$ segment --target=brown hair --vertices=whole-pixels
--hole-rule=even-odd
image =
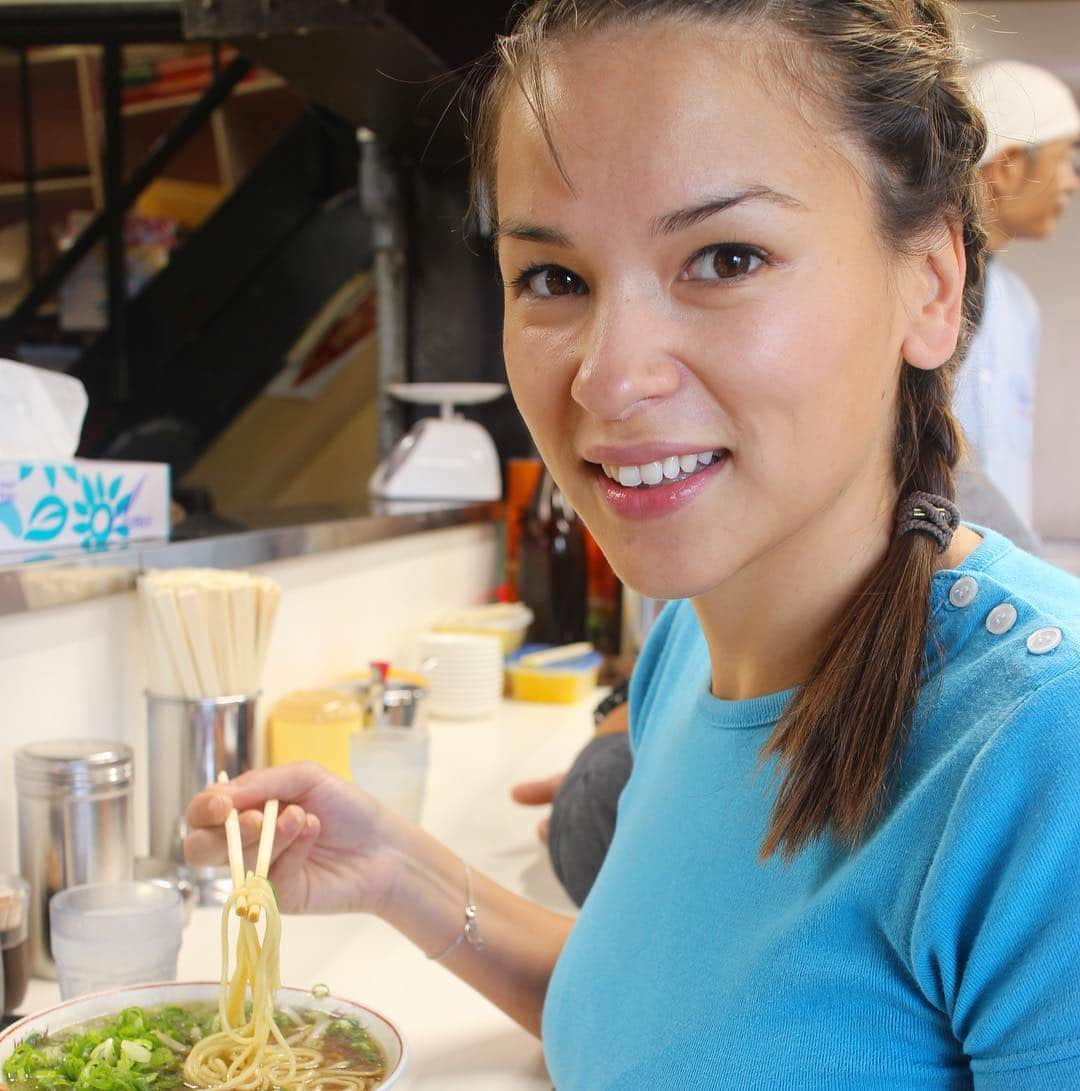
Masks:
[[[954,373],[982,307],[985,236],[980,224],[977,167],[985,142],[985,127],[969,96],[943,3],[934,0],[537,0],[522,12],[510,34],[497,40],[494,73],[481,94],[473,138],[474,200],[495,216],[494,169],[501,107],[515,85],[527,96],[561,170],[547,120],[542,92],[542,69],[548,44],[575,34],[663,19],[705,18],[759,28],[771,34],[788,75],[824,96],[844,130],[856,138],[869,157],[881,236],[898,253],[919,246],[947,224],[961,224],[967,261],[961,341],[952,360],[937,370],[902,368],[895,433],[894,475],[898,498],[917,490],[955,498],[953,471],[961,452],[962,438],[950,407]],[[930,583],[936,566],[937,544],[924,534],[894,537],[882,561],[853,599],[811,671],[762,749],[762,759],[776,756],[779,782],[771,823],[760,852],[764,860],[778,850],[788,857],[825,832],[854,844],[882,812],[907,735],[927,663]]]

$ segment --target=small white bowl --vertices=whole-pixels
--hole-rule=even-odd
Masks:
[[[17,1046],[31,1033],[53,1033],[105,1016],[117,1014],[126,1007],[135,1006],[146,1008],[195,1002],[217,1002],[219,990],[218,982],[167,982],[127,986],[66,1001],[44,1011],[27,1016],[0,1032],[0,1068]],[[401,1032],[393,1023],[377,1012],[360,1004],[335,996],[314,998],[309,990],[282,986],[278,993],[278,1002],[287,1006],[313,1008],[346,1015],[360,1021],[379,1045],[387,1059],[388,1074],[379,1086],[380,1091],[387,1091],[399,1083],[406,1066],[407,1047]]]

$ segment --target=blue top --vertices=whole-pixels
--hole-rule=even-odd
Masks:
[[[775,793],[758,753],[793,691],[733,703],[711,696],[707,647],[689,602],[667,607],[643,650],[630,692],[634,771],[621,798],[613,845],[552,977],[542,1029],[549,1068],[559,1091],[688,1091],[699,1088],[882,1091],[976,1088],[980,1091],[1062,1091],[1080,1086],[1080,650],[1080,582],[1027,554],[996,533],[975,527],[985,540],[957,570],[938,572],[932,583],[932,619],[945,666],[932,674],[920,698],[898,782],[881,821],[855,850],[823,837],[790,862],[757,860]]]

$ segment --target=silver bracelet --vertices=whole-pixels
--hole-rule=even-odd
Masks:
[[[466,881],[466,904],[464,912],[465,919],[462,931],[455,938],[445,949],[438,953],[426,956],[431,960],[440,961],[456,949],[463,941],[467,941],[470,946],[477,950],[484,948],[484,942],[479,929],[471,869],[468,864],[463,863]]]

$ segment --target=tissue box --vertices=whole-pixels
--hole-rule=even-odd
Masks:
[[[90,553],[134,541],[167,538],[170,530],[170,470],[168,464],[82,460],[0,460],[0,553],[77,548]]]

